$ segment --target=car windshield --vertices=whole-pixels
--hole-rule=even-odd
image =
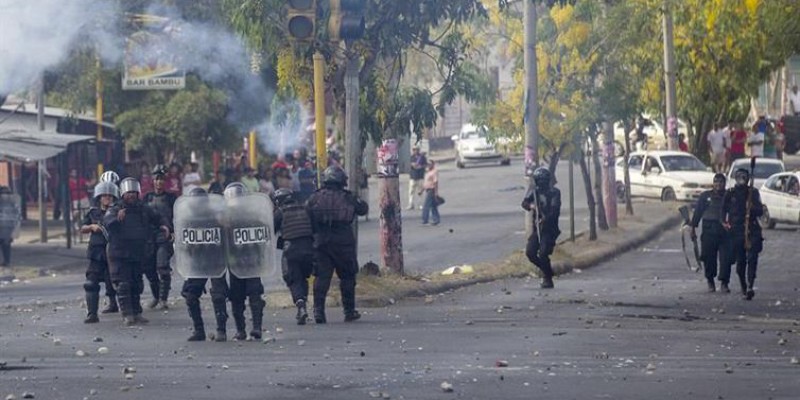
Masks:
[[[755,179],[766,179],[775,174],[778,173],[784,172],[784,170],[780,164],[774,163],[756,163],[753,173]]]
[[[480,130],[466,132],[462,133],[462,139],[469,139],[486,138],[487,136],[487,131],[483,129],[478,129]]]
[[[693,156],[685,155],[674,155],[672,156],[662,156],[661,159],[666,171],[705,171],[707,167],[699,160]]]

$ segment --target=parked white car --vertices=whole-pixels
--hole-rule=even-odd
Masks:
[[[712,188],[714,175],[709,168],[693,155],[685,152],[669,151],[651,151],[647,152],[633,152],[629,158],[629,167],[631,187],[631,195],[635,197],[642,197],[657,198],[663,201],[694,201],[704,191]],[[617,196],[624,196],[624,158],[620,157],[616,163]]]
[[[755,168],[753,172],[754,179],[754,187],[759,188],[766,182],[768,178],[775,174],[785,172],[785,167],[783,161],[775,159],[765,158],[759,158],[756,159]],[[750,158],[742,158],[734,161],[728,171],[726,187],[731,188],[735,185],[734,176],[734,172],[738,169],[742,168],[750,170]]]
[[[769,177],[760,189],[760,193],[762,201],[765,207],[765,212],[761,219],[762,225],[772,230],[778,222],[796,225],[800,224],[800,172],[785,172],[773,175]]]
[[[510,160],[507,156],[500,152],[495,144],[489,142],[487,129],[470,124],[465,124],[462,128],[460,133],[451,137],[455,145],[456,153],[455,160],[457,168],[464,168],[469,165],[474,164],[499,163],[501,165],[510,165]]]

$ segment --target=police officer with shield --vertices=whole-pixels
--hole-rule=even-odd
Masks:
[[[291,293],[293,302],[297,308],[296,320],[298,325],[305,325],[308,318],[307,306],[308,296],[308,279],[313,272],[314,262],[313,232],[310,217],[305,206],[296,198],[296,194],[291,189],[280,189],[275,192],[276,209],[275,214],[275,230],[281,234],[278,240],[278,248],[283,250],[282,257],[282,276]]]
[[[716,292],[716,287],[714,279],[718,277],[720,284],[720,292],[729,293],[730,265],[728,261],[730,250],[730,240],[729,235],[722,223],[722,205],[725,194],[726,178],[724,174],[716,173],[713,179],[713,188],[702,193],[697,201],[691,223],[691,232],[693,239],[696,238],[696,228],[702,223],[701,245],[702,249],[701,253],[709,292]],[[718,273],[718,260],[719,262],[719,276]]]
[[[266,304],[262,297],[264,289],[260,276],[264,274],[274,261],[274,256],[272,236],[274,229],[272,221],[272,204],[267,196],[259,193],[249,193],[246,187],[240,182],[235,182],[228,185],[224,191],[226,206],[226,216],[224,222],[226,237],[226,250],[228,258],[231,309],[237,332],[233,339],[243,340],[247,338],[245,319],[245,299],[249,303],[252,319],[252,328],[249,335],[254,339],[260,339],[262,335],[263,310]]]
[[[308,200],[307,206],[313,228],[316,266],[314,288],[314,318],[316,323],[321,324],[326,323],[325,301],[334,271],[340,279],[340,286],[345,323],[358,320],[361,314],[355,309],[355,299],[356,277],[358,270],[356,242],[352,224],[357,215],[363,216],[368,214],[368,204],[345,189],[348,179],[344,171],[339,166],[329,166],[322,175],[323,187],[315,192]]]
[[[228,285],[225,277],[226,265],[222,219],[224,204],[221,196],[207,193],[203,188],[194,188],[185,196],[180,197],[175,204],[175,263],[179,273],[186,278],[180,294],[185,298],[190,317],[193,323],[193,333],[187,341],[206,341],[206,336],[200,303],[200,299],[205,291],[206,282],[210,279],[211,283],[210,293],[216,321],[216,332],[215,341],[222,342],[227,340],[226,334]]]
[[[146,206],[139,198],[141,190],[138,180],[131,178],[126,178],[120,182],[120,191],[123,199],[112,206],[103,218],[103,224],[109,233],[108,244],[108,255],[111,278],[116,290],[120,308],[125,326],[147,323],[148,321],[141,316],[142,312],[140,297],[143,290],[142,275],[142,269],[148,237],[152,235],[153,229],[160,228],[167,237],[170,231],[166,221],[155,211],[151,208]]]
[[[148,255],[144,269],[145,275],[149,281],[153,299],[147,306],[152,309],[158,307],[163,310],[168,308],[167,302],[171,286],[171,279],[172,271],[170,265],[170,260],[174,252],[171,237],[163,234],[159,229],[153,232],[153,238],[148,249]],[[174,226],[173,208],[177,198],[174,193],[165,192],[165,178],[167,171],[163,165],[159,164],[153,171],[154,185],[154,191],[144,196],[144,203],[156,210],[167,222],[171,230]]]
[[[542,274],[541,288],[549,289],[554,287],[553,274],[550,257],[554,250],[560,231],[558,224],[561,205],[561,195],[559,190],[551,185],[552,174],[547,168],[539,167],[532,174],[533,184],[523,200],[522,208],[528,211],[533,211],[533,231],[527,242],[526,255],[531,262],[539,268]]]
[[[102,226],[102,219],[112,205],[119,197],[119,190],[115,184],[108,181],[97,183],[94,189],[93,199],[95,203],[84,216],[81,225],[80,232],[84,234],[90,234],[87,255],[90,262],[85,274],[86,279],[84,286],[87,308],[87,317],[83,323],[95,323],[99,322],[98,314],[100,283],[105,285],[108,307],[101,312],[106,313],[118,312],[116,293],[110,278],[106,249],[108,241],[106,228]]]
[[[726,192],[723,201],[722,212],[723,224],[730,232],[732,243],[732,258],[729,263],[736,262],[736,271],[740,281],[741,291],[744,299],[751,301],[755,294],[754,287],[759,254],[763,248],[763,239],[761,227],[757,219],[763,215],[763,206],[758,189],[752,188],[750,171],[741,167],[735,171],[734,176],[736,182],[735,186]]]
[[[21,219],[20,208],[20,198],[12,193],[9,187],[5,186],[0,186],[0,250],[2,253],[2,262],[1,266],[6,267],[10,266],[11,256],[11,244],[18,231]]]

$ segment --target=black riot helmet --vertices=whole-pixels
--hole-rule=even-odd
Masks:
[[[188,194],[189,196],[194,197],[206,197],[208,194],[206,190],[202,188],[198,187],[196,187],[191,190]]]
[[[538,188],[548,188],[552,179],[552,173],[547,168],[543,167],[538,167],[533,173],[532,177],[535,184]]]
[[[348,178],[346,174],[342,168],[337,166],[330,166],[324,170],[322,177],[322,181],[324,185],[329,186],[336,186],[343,187],[347,186],[347,182]]]
[[[227,199],[245,196],[248,191],[246,187],[240,182],[233,182],[226,187],[223,193],[224,197]]]
[[[166,175],[168,171],[168,168],[163,164],[157,164],[153,169],[151,174],[155,177],[159,176],[162,177]]]
[[[744,186],[748,184],[750,179],[750,174],[748,170],[744,168],[740,168],[735,171],[734,176],[735,181],[737,186]]]
[[[276,191],[274,195],[275,204],[280,207],[284,205],[290,204],[295,202],[294,192],[290,189],[285,188],[281,188]]]

